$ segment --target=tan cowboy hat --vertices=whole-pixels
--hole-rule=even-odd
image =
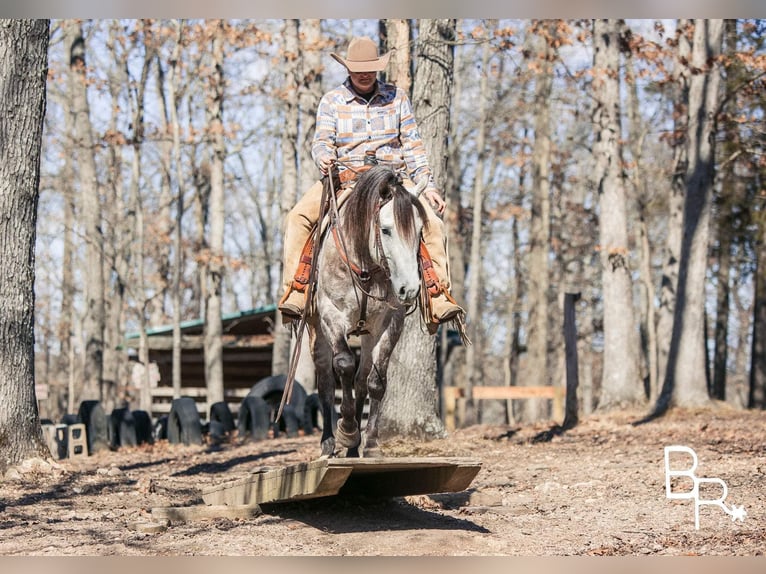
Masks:
[[[381,71],[385,69],[390,57],[390,51],[384,54],[379,56],[377,46],[369,37],[354,37],[349,44],[347,52],[347,58],[343,58],[335,53],[331,53],[332,57],[347,68],[351,72],[364,72]]]

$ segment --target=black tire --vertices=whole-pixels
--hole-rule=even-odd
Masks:
[[[107,416],[99,401],[93,400],[81,401],[78,413],[79,420],[85,425],[88,445],[88,452],[92,454],[99,451],[109,449],[108,427],[109,423]]]
[[[125,414],[120,422],[119,430],[120,446],[128,446],[135,447],[138,443],[136,433],[135,419],[132,412],[126,409],[126,413]]]
[[[275,418],[279,408],[287,379],[286,375],[274,375],[259,380],[249,391],[248,396],[255,396],[263,398],[269,405],[271,410],[270,421]],[[285,411],[290,406],[298,418],[298,413],[303,413],[307,394],[303,386],[296,380],[293,384],[292,396],[289,405],[285,405]],[[282,431],[287,433],[289,437],[292,431],[288,431],[287,421],[283,410],[283,415],[280,419],[277,424],[273,425],[275,438]]]
[[[131,413],[133,418],[135,431],[136,443],[137,445],[153,443],[151,418],[148,412],[141,410],[136,410]]]
[[[317,393],[313,393],[308,395],[304,404],[303,416],[301,425],[305,435],[313,434],[314,428],[319,428],[319,417],[320,401]]]
[[[284,426],[282,428],[282,424],[274,425],[274,437],[278,436],[278,431],[283,430],[288,438],[293,438],[299,436],[300,422],[300,418],[294,406],[288,404],[284,406],[280,422],[284,422]]]
[[[219,444],[226,440],[227,433],[222,422],[215,420],[210,420],[209,425],[208,440],[210,444]]]
[[[224,433],[232,432],[235,429],[234,418],[227,403],[223,401],[217,402],[211,405],[209,419],[211,422],[215,421],[221,424]]]
[[[129,415],[129,409],[125,407],[113,409],[113,410],[109,417],[108,432],[108,436],[111,449],[116,449],[123,445],[121,434],[121,425],[125,417]]]
[[[238,417],[238,436],[243,439],[249,439],[257,441],[266,439],[268,435],[268,431],[270,424],[270,406],[262,397],[254,396],[246,396],[242,401],[240,405]]]
[[[168,419],[168,415],[162,415],[157,421],[153,427],[154,437],[155,440],[167,440]]]
[[[181,397],[172,401],[171,410],[168,416],[167,429],[167,435],[168,441],[172,444],[177,444],[182,443],[185,445],[197,444],[199,445],[203,444],[201,422],[194,399],[190,397]]]
[[[61,424],[71,425],[80,423],[79,414],[68,413],[63,415],[61,419]]]

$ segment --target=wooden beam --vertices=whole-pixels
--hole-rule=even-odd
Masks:
[[[152,518],[159,521],[182,522],[219,518],[240,519],[252,518],[258,516],[263,513],[259,505],[217,505],[211,506],[197,505],[188,507],[157,507],[152,509]]]
[[[267,348],[273,345],[273,335],[229,335],[222,335],[222,343],[225,348]],[[173,336],[160,336],[156,335],[147,337],[148,347],[151,350],[172,350],[173,346]],[[202,335],[186,335],[181,337],[181,349],[203,349],[204,339]],[[123,347],[130,348],[138,348],[140,344],[140,339],[137,338],[133,339],[129,339],[123,342]]]

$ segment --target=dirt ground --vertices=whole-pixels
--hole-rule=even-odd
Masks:
[[[639,426],[632,425],[642,413],[591,416],[571,430],[548,441],[534,440],[551,425],[477,426],[453,432],[445,439],[422,443],[393,442],[383,446],[385,456],[450,456],[480,459],[483,467],[466,492],[385,499],[335,497],[262,506],[262,513],[247,519],[220,518],[164,524],[151,520],[153,507],[201,505],[201,488],[245,477],[256,467],[274,467],[313,460],[318,454],[318,435],[210,447],[158,444],[60,461],[60,468],[26,467],[0,481],[0,556],[72,555],[229,556],[360,556],[727,555],[762,556],[766,548],[766,412],[737,412],[723,407],[699,411],[673,411],[662,419]],[[665,490],[664,446],[685,445],[695,450],[699,461],[695,476],[722,479],[728,488],[727,507],[745,507],[745,520],[735,520],[716,505],[700,506],[700,530],[695,529],[693,500],[668,500]],[[702,485],[701,497],[721,498],[720,486]],[[690,466],[681,458],[676,471]]]

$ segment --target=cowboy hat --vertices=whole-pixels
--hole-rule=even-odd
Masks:
[[[347,51],[347,58],[343,58],[335,53],[331,53],[332,57],[347,68],[349,72],[375,72],[384,70],[388,62],[390,55],[390,51],[384,54],[379,56],[376,44],[368,37],[355,37],[350,42]]]

